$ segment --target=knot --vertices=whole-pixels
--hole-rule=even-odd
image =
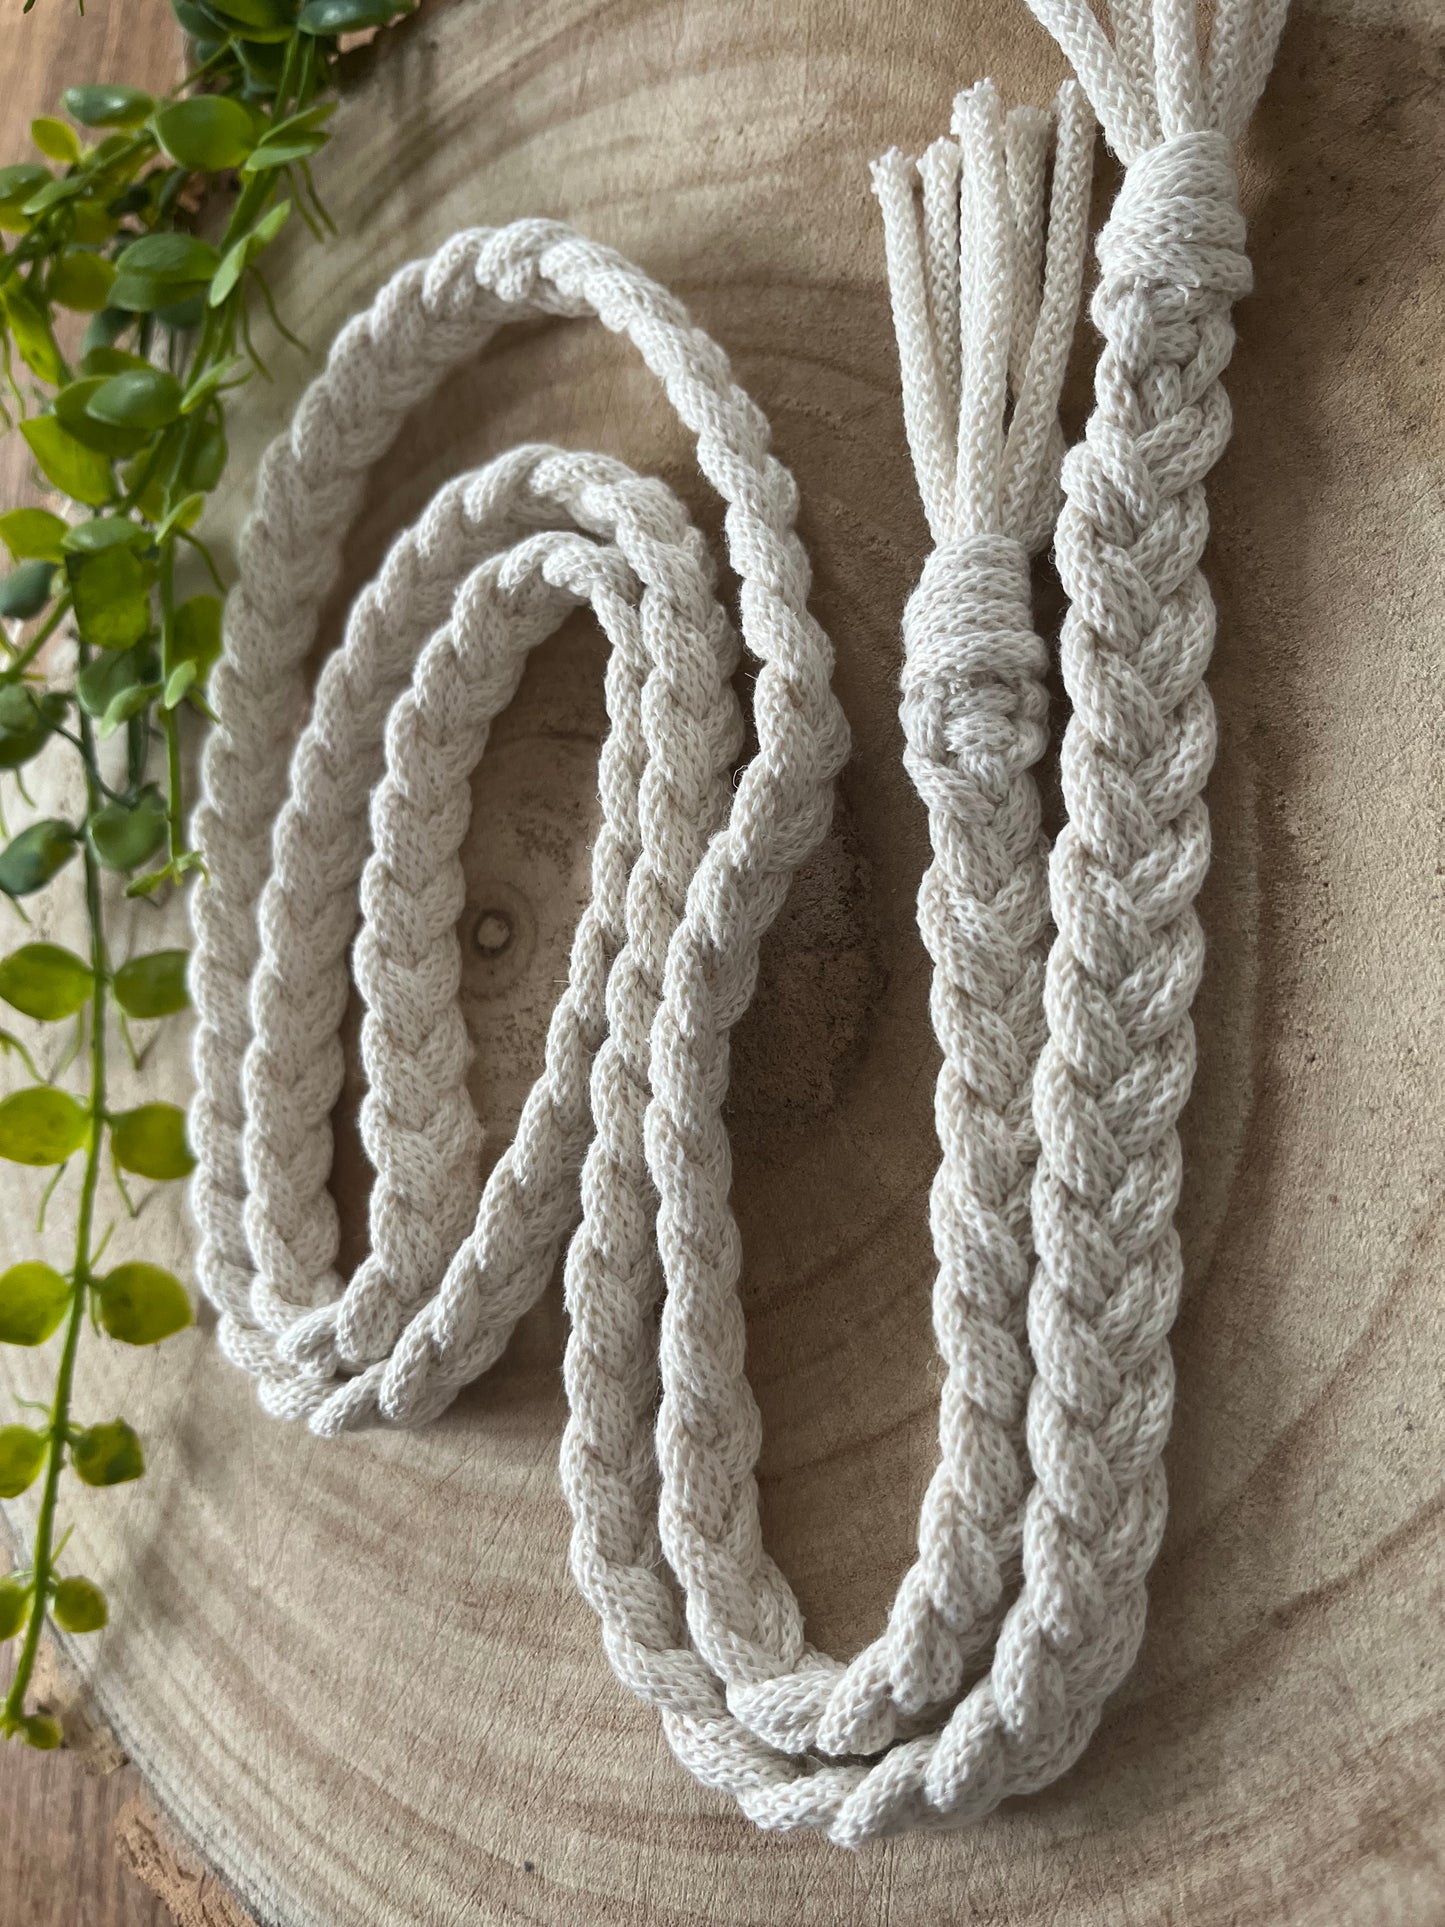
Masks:
[[[906,606],[902,626],[904,649],[902,685],[905,696],[920,694],[931,685],[955,692],[979,678],[1014,681],[1021,675],[1041,675],[1046,665],[1046,651],[1034,632],[1030,613],[1028,556],[1021,542],[1009,535],[992,533],[951,540],[933,551]]]
[[[1042,754],[1047,651],[1035,631],[1030,616],[1028,559],[1023,546],[1015,537],[995,533],[951,541],[931,554],[904,614],[901,718],[907,745],[905,764],[929,811],[968,821],[989,820],[1015,781]]]
[[[1231,303],[1251,290],[1252,280],[1231,146],[1224,134],[1211,130],[1178,134],[1149,149],[1127,166],[1120,191],[1097,246],[1104,282],[1199,290]]]

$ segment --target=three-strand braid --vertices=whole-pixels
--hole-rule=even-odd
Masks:
[[[767,451],[767,423],[675,301],[620,258],[548,222],[467,234],[398,276],[343,336],[263,468],[228,619],[197,829],[212,881],[196,898],[198,1264],[229,1354],[259,1378],[267,1407],[321,1430],[425,1419],[496,1358],[566,1247],[568,1424],[561,1453],[575,1573],[620,1679],[658,1712],[676,1756],[763,1827],[813,1826],[849,1846],[911,1824],[960,1825],[1069,1766],[1136,1653],[1165,1506],[1161,1456],[1173,1391],[1167,1339],[1179,1292],[1177,1120],[1193,1073],[1190,1009],[1203,948],[1193,904],[1209,852],[1202,789],[1213,751],[1203,480],[1226,441],[1230,304],[1250,283],[1231,155],[1271,61],[1283,0],[1220,0],[1207,62],[1186,0],[1118,0],[1112,41],[1082,0],[1030,0],[1077,68],[1053,115],[1002,112],[987,84],[959,97],[954,140],[877,164],[909,438],[934,548],[904,618],[904,752],[934,845],[918,903],[938,1039],[934,1321],[944,1367],[939,1463],[922,1502],[916,1555],[881,1634],[848,1663],[811,1648],[794,1595],[761,1544],[755,1475],[761,1424],[747,1381],[725,1100],[731,1029],[754,993],[760,944],[798,867],[823,835],[846,742],[826,640],[810,615],[793,480]],[[591,895],[516,1136],[483,1186],[456,990],[469,774],[531,648],[579,601],[590,601],[612,644]],[[589,313],[631,337],[662,381],[721,496],[754,682],[755,753],[738,776],[737,640],[715,597],[706,549],[670,493],[604,457],[525,448],[444,489],[360,598],[308,709],[301,673],[365,478],[409,408],[511,316]],[[361,1130],[375,1169],[369,1258],[344,1281],[327,1181],[352,937],[368,1083]],[[1099,247],[1097,403],[1083,442],[1065,456],[1056,412],[1083,271],[1091,136],[1087,94],[1126,173]],[[1060,652],[1073,711],[1062,749],[1067,826],[1047,851],[1033,770],[1046,745],[1045,649],[1029,616],[1029,566],[1057,519],[1057,563],[1070,600]]]

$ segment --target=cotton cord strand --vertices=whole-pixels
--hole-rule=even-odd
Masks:
[[[684,1590],[691,1642],[726,1688],[739,1727],[777,1747],[769,1786],[748,1784],[742,1733],[717,1727],[705,1756],[693,1735],[669,1728],[674,1747],[708,1783],[727,1786],[762,1826],[816,1825],[850,1846],[907,1824],[964,1824],[1009,1795],[1043,1786],[1078,1758],[1143,1637],[1146,1575],[1157,1553],[1166,1512],[1161,1457],[1173,1396],[1167,1337],[1179,1292],[1177,1119],[1193,1072],[1189,1014],[1202,952],[1192,908],[1208,848],[1199,796],[1213,742],[1197,730],[1202,693],[1137,755],[1131,776],[1151,833],[1089,901],[1067,867],[1109,802],[1072,782],[1079,724],[1065,742],[1065,796],[1083,823],[1051,863],[1050,894],[1058,929],[1046,978],[1046,1038],[1033,1075],[1033,1113],[1040,1149],[1032,1196],[1033,1265],[1026,1326],[1035,1371],[1024,1430],[1033,1484],[1022,1506],[1022,1576],[984,1677],[922,1732],[906,1731],[871,1765],[831,1756],[848,1742],[819,1713],[863,1711],[867,1701],[832,1701],[840,1669],[806,1650],[791,1595],[761,1549],[753,1468],[757,1422],[742,1378],[737,1239],[728,1209],[726,1152],[696,1127],[673,1133],[658,1095],[649,1108],[648,1143],[668,1289],[662,1319],[661,1544]],[[1104,314],[1117,276],[1164,312],[1218,317],[1248,282],[1230,155],[1213,136],[1242,125],[1249,110],[1212,73],[1198,91],[1220,117],[1198,149],[1217,204],[1201,209],[1179,191],[1171,133],[1130,161],[1121,198],[1100,242]],[[1158,569],[1155,598],[1191,574],[1192,607],[1209,602],[1196,566],[1203,539],[1202,495],[1190,504],[1183,562],[1166,497],[1203,475],[1221,447],[1214,421],[1190,413],[1222,368],[1199,356],[1164,447],[1152,448],[1148,428],[1169,418],[1178,338],[1150,344],[1137,378],[1161,384],[1141,422],[1107,392],[1112,369],[1102,364],[1094,434],[1110,442],[1121,413],[1141,464],[1161,463],[1150,493],[1130,499],[1138,555],[1100,555],[1129,525],[1115,517],[1094,540],[1093,567],[1059,561],[1077,606],[1110,570],[1121,577],[1116,625],[1152,615],[1132,606],[1128,569]],[[958,358],[960,394],[972,365],[984,392],[998,393],[999,342],[1013,337],[990,303],[989,229],[958,278],[971,336]],[[1197,686],[1204,667],[1197,640],[1166,615],[1143,664],[1153,700]],[[937,537],[948,541],[947,411],[914,393],[911,430],[927,453],[924,492]],[[1136,727],[1127,681],[1086,688],[1071,674],[1076,710],[1086,709],[1107,767],[1119,731]],[[1267,68],[1278,20],[1264,13],[1219,43],[1242,86],[1256,86]],[[936,349],[918,358],[951,400],[952,355],[919,320],[918,277],[903,276],[904,337]],[[924,292],[953,286],[941,220],[924,176]],[[978,504],[976,439],[961,434],[953,471],[953,504]],[[1161,61],[1178,42],[1178,9],[1155,25]],[[1023,589],[1000,603],[1002,633],[1027,610]],[[672,1045],[664,1006],[653,1039]],[[675,1079],[686,1040],[669,1052]],[[971,337],[987,326],[990,354]],[[710,1067],[698,1052],[698,1089]]]
[[[1056,410],[1078,302],[1086,240],[1092,121],[1078,88],[1064,90],[1042,283],[1048,115],[1026,108],[1005,119],[987,83],[957,102],[957,141],[937,142],[917,165],[895,151],[877,165],[912,441],[929,456],[929,517],[940,541],[905,617],[904,719],[908,768],[928,808],[934,859],[919,897],[920,930],[936,965],[931,1014],[945,1054],[936,1107],[943,1157],[931,1195],[937,1270],[933,1322],[947,1370],[940,1411],[940,1463],[923,1501],[916,1561],[902,1583],[884,1632],[846,1666],[808,1647],[794,1594],[761,1549],[754,1492],[732,1492],[724,1531],[698,1505],[751,1434],[757,1415],[737,1358],[726,1391],[703,1402],[694,1360],[710,1331],[735,1318],[739,1261],[725,1187],[706,1198],[706,1217],[671,1210],[675,1178],[693,1159],[659,1102],[652,1117],[669,1285],[662,1330],[663,1398],[658,1428],[664,1552],[688,1593],[691,1636],[729,1689],[729,1706],[755,1734],[787,1753],[874,1754],[956,1697],[968,1665],[986,1649],[1017,1565],[1023,1493],[1022,1418],[1029,1377],[1023,1318],[1029,1263],[1028,1190],[1036,1157],[1028,1084],[1043,1038],[1042,989],[1048,883],[1031,767],[1044,748],[1046,654],[1028,619],[1028,552],[1052,525],[1060,445]],[[1010,348],[1019,371],[1006,431]],[[696,1087],[717,1074],[699,1062]],[[961,315],[961,287],[975,312]]]
[[[764,1827],[817,1826],[848,1846],[911,1824],[961,1824],[1016,1788],[1049,1777],[1055,1742],[1016,1744],[1007,1722],[1010,1653],[960,1701],[1017,1578],[1023,1500],[1022,1417],[1028,1379],[1023,1310],[1030,1258],[1026,1203],[1036,1150],[1029,1112],[1029,1073],[1041,1045],[1046,881],[1031,766],[1043,749],[1045,653],[1029,622],[1027,554],[1050,526],[1057,487],[1057,403],[1079,295],[1087,222],[1091,119],[1077,88],[1062,94],[1046,245],[1043,234],[1049,117],[1026,111],[1006,125],[987,85],[959,99],[955,142],[937,143],[918,165],[891,154],[878,167],[911,439],[928,453],[924,501],[940,547],[909,609],[904,711],[910,769],[929,807],[936,858],[920,896],[920,922],[936,963],[933,1012],[945,1052],[937,1107],[943,1160],[932,1198],[936,1246],[935,1326],[947,1370],[940,1417],[941,1463],[923,1501],[918,1552],[881,1636],[846,1666],[808,1646],[796,1598],[761,1546],[754,1470],[760,1427],[742,1369],[741,1254],[729,1203],[727,1143],[716,1111],[727,1068],[705,1022],[705,983],[683,937],[668,952],[668,992],[655,1024],[647,1142],[667,1284],[659,1343],[663,1394],[657,1432],[660,1545],[684,1592],[691,1653],[608,1646],[619,1669],[645,1698],[680,1707],[672,1681],[702,1661],[713,1691],[722,1684],[728,1718],[665,1719],[673,1748],[705,1783],[725,1788]],[[636,1617],[615,1607],[621,1582],[630,1604],[647,1580],[651,1524],[638,1509],[627,1571],[599,1563],[569,1476],[576,1405],[562,1464],[578,1519],[573,1571],[609,1626]],[[569,1361],[585,1342],[581,1294],[569,1291],[575,1326]],[[679,1004],[699,1020],[676,1026]]]
[[[766,453],[767,424],[674,300],[617,257],[547,222],[468,234],[401,274],[347,330],[263,469],[230,606],[197,831],[213,880],[196,898],[198,1266],[229,1354],[259,1378],[267,1407],[327,1433],[362,1423],[418,1423],[496,1358],[566,1247],[568,1425],[561,1454],[575,1572],[620,1680],[658,1711],[676,1757],[764,1828],[814,1827],[850,1847],[909,1825],[960,1825],[1066,1770],[1136,1653],[1164,1512],[1161,1454],[1173,1388],[1166,1337],[1178,1295],[1176,1118],[1189,1088],[1211,718],[1201,679],[1214,625],[1202,578],[1203,476],[1225,442],[1229,304],[1249,284],[1230,153],[1268,68],[1282,8],[1221,5],[1207,64],[1181,0],[1116,9],[1114,42],[1074,0],[1030,0],[1068,51],[1127,173],[1104,236],[1094,317],[1106,339],[1089,436],[1065,461],[1057,559],[1072,600],[1062,650],[1075,712],[1063,749],[1069,823],[1044,871],[1032,767],[1043,747],[1042,650],[1028,614],[1027,556],[1045,540],[1058,486],[1057,400],[1078,291],[1090,143],[1079,92],[1061,93],[1046,234],[1047,128],[976,88],[957,103],[954,142],[877,165],[910,437],[935,550],[906,613],[903,712],[909,770],[929,813],[935,856],[919,898],[941,1048],[934,1319],[945,1366],[940,1465],[923,1502],[917,1558],[880,1637],[847,1666],[809,1647],[795,1598],[761,1546],[755,1473],[761,1425],[746,1379],[724,1100],[730,1030],[754,991],[759,945],[795,869],[822,836],[846,742],[826,640],[810,617],[792,478]],[[586,599],[612,642],[593,891],[518,1134],[483,1188],[455,1000],[468,775],[532,645]],[[307,712],[301,669],[366,476],[409,408],[513,315],[592,313],[633,338],[698,440],[700,465],[724,496],[746,648],[756,660],[756,754],[731,788],[742,728],[728,683],[738,646],[713,594],[706,551],[667,492],[602,457],[522,449],[444,491],[359,599]],[[369,1084],[362,1129],[376,1169],[370,1257],[343,1282],[326,1182],[352,935]]]
[[[1214,616],[1198,563],[1207,524],[1201,482],[1227,440],[1229,414],[1218,379],[1232,344],[1230,305],[1250,284],[1231,153],[1272,61],[1283,5],[1220,6],[1211,61],[1201,60],[1191,2],[1116,7],[1117,49],[1085,6],[1034,0],[1044,23],[1056,27],[1127,171],[1099,246],[1101,281],[1092,311],[1105,341],[1087,440],[1065,460],[1057,560],[1071,603],[1061,653],[1075,713],[1062,752],[1068,825],[1050,861],[1050,903],[1057,928],[1045,977],[1045,1034],[1031,1080],[1038,1153],[1030,1210],[1034,1262],[1025,1320],[1034,1371],[1024,1431],[1032,1483],[1021,1509],[1022,1576],[985,1673],[934,1729],[902,1737],[872,1766],[818,1760],[835,1739],[797,1683],[815,1668],[831,1691],[835,1668],[777,1646],[778,1629],[802,1639],[759,1544],[752,1461],[729,1483],[750,1416],[724,1361],[711,1371],[704,1342],[736,1309],[736,1262],[725,1191],[685,1185],[688,1163],[649,1137],[668,1287],[663,1316],[663,1406],[658,1432],[664,1549],[685,1590],[688,1627],[748,1730],[806,1754],[794,1778],[738,1797],[761,1825],[816,1824],[847,1845],[914,1822],[959,1824],[1060,1774],[1077,1758],[1136,1654],[1166,1509],[1162,1463],[1174,1388],[1167,1338],[1179,1295],[1177,1119],[1193,1076],[1192,1002],[1203,954],[1193,903],[1208,856],[1202,789],[1213,751],[1212,713],[1202,683]],[[1015,329],[999,308],[1008,235],[997,182],[977,143],[997,110],[977,92],[959,106],[961,206],[972,210],[957,278],[964,330],[956,358],[946,317],[954,283],[947,207],[955,163],[945,150],[924,158],[921,233],[901,203],[899,163],[885,161],[879,182],[899,332],[907,425],[936,545],[905,626],[904,712],[911,771],[932,808],[945,758],[913,735],[918,692],[964,669],[974,582],[939,593],[980,524],[953,519],[998,513],[982,481],[1000,450],[998,413],[965,414],[954,446],[948,432],[954,393],[998,396]],[[933,1200],[941,1296],[949,1304],[949,1206],[970,1196],[950,1157],[953,979],[988,1007],[962,891],[933,1003],[944,1054],[939,1110],[944,1159]],[[1007,1434],[1012,1363],[1005,1293],[998,1295],[997,1344],[969,1388]],[[996,637],[1031,633],[1022,572],[997,600]],[[1018,774],[1034,754],[1024,702]],[[1007,1259],[1025,1249],[1020,1229],[993,1248]],[[805,1715],[787,1735],[773,1721],[796,1703]],[[1021,395],[1009,434],[1032,412]]]
[[[643,1062],[666,946],[729,800],[733,843],[747,858],[755,901],[734,925],[744,952],[777,910],[791,872],[823,834],[847,732],[829,685],[832,650],[806,608],[808,564],[793,529],[796,485],[767,450],[767,423],[675,300],[619,257],[550,222],[459,234],[432,259],[404,269],[346,330],[262,466],[227,618],[194,832],[211,880],[196,899],[194,1147],[199,1280],[219,1310],[222,1349],[259,1380],[265,1408],[325,1434],[366,1422],[420,1423],[499,1356],[515,1321],[546,1285],[578,1210],[576,1172],[599,1115],[635,1102],[614,1079],[616,1047]],[[590,599],[613,643],[592,899],[577,928],[567,986],[550,1020],[544,1064],[511,1144],[480,1187],[480,1134],[464,1088],[469,1049],[456,1002],[468,775],[533,646],[577,601]],[[757,675],[760,747],[733,797],[727,781],[742,727],[726,684],[736,650],[700,539],[668,492],[596,457],[526,449],[444,489],[359,598],[310,702],[301,672],[366,476],[411,408],[508,319],[589,313],[632,338],[698,439],[699,461],[728,503],[726,531]],[[369,1256],[349,1282],[336,1274],[337,1215],[327,1188],[358,883],[362,920],[353,963],[365,1001],[363,1138],[375,1168]],[[750,992],[722,957],[717,977],[738,1013]],[[648,1208],[635,1194],[598,1207],[629,1219]]]

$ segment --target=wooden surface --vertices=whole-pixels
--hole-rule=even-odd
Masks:
[[[16,1744],[0,1752],[0,1927],[252,1927],[251,1919],[225,1885],[158,1810],[111,1733],[96,1714],[93,1696],[48,1642],[41,1647],[29,1701],[59,1717],[64,1731],[63,1749],[39,1755]]]
[[[17,1745],[0,1755],[0,1920],[8,1927],[167,1927],[173,1915],[124,1865],[116,1847],[116,1824],[136,1797],[134,1769],[95,1772],[69,1749],[44,1755],[23,1754]]]
[[[1239,311],[1235,442],[1212,486],[1222,755],[1211,787],[1217,857],[1201,904],[1210,944],[1182,1218],[1187,1268],[1170,1518],[1143,1656],[1084,1760],[1061,1785],[958,1838],[903,1839],[850,1858],[812,1839],[763,1840],[674,1766],[653,1720],[617,1688],[565,1570],[567,1520],[556,1482],[563,1316],[555,1293],[525,1322],[504,1363],[425,1433],[324,1443],[268,1422],[202,1330],[141,1359],[86,1345],[84,1409],[143,1417],[153,1468],[137,1488],[70,1501],[76,1559],[112,1592],[113,1627],[78,1649],[98,1703],[168,1809],[266,1924],[313,1927],[452,1922],[1008,1923],[1438,1927],[1445,1922],[1445,1706],[1440,1265],[1445,1068],[1438,615],[1442,578],[1442,25],[1431,9],[1302,0],[1245,159],[1257,292]],[[318,347],[392,268],[466,224],[553,213],[620,247],[677,290],[728,349],[794,471],[854,742],[835,832],[770,939],[758,1003],[740,1030],[732,1114],[752,1377],[764,1412],[764,1526],[822,1644],[850,1651],[876,1629],[908,1558],[918,1497],[935,1457],[937,1372],[928,1327],[932,1042],[912,906],[926,841],[898,760],[897,625],[926,544],[903,441],[868,157],[943,128],[952,87],[988,70],[1011,97],[1047,98],[1061,70],[1020,2],[913,0],[897,5],[458,0],[394,41],[342,116],[319,178],[342,239],[296,249],[276,278],[287,317]],[[506,909],[516,947],[469,970],[479,1109],[503,1137],[531,1075],[583,880],[600,709],[600,645],[580,621],[539,657],[479,774],[467,918]],[[421,411],[378,472],[350,556],[353,587],[444,478],[527,435],[610,449],[672,481],[715,530],[682,434],[639,365],[598,329],[571,324],[507,337]],[[240,468],[284,419],[305,371],[278,355],[276,388],[253,388],[237,411]],[[182,1214],[158,1200],[120,1237],[185,1263]],[[337,1181],[355,1235],[364,1178],[349,1148]],[[184,1045],[173,1037],[151,1068],[185,1089]]]

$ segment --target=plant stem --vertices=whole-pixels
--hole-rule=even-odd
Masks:
[[[51,1582],[56,1504],[70,1426],[70,1406],[77,1353],[90,1283],[91,1243],[105,1121],[106,1089],[106,1030],[108,970],[99,866],[87,840],[82,846],[91,937],[92,996],[91,1001],[89,1133],[78,1211],[72,1294],[50,1416],[45,1474],[34,1540],[31,1598],[26,1632],[0,1718],[0,1730],[13,1731],[25,1717],[25,1699],[44,1624]],[[95,809],[98,799],[98,774],[92,726],[89,717],[82,716],[81,725],[89,809]]]
[[[174,864],[184,852],[183,787],[178,711],[162,703],[161,718],[167,758],[167,804],[168,856]],[[161,545],[159,572],[159,595],[162,617],[162,682],[167,682],[173,669],[174,603],[174,539],[169,537]]]
[[[61,596],[44,623],[23,649],[15,654],[4,664],[3,673],[7,679],[15,677],[27,667],[54,633],[71,607],[71,595],[67,589]]]

